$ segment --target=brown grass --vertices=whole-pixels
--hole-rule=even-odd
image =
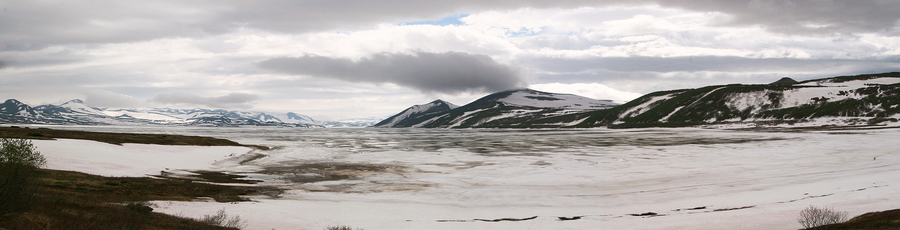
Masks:
[[[119,145],[126,143],[153,144],[162,145],[183,145],[206,146],[242,146],[265,150],[269,147],[253,145],[243,145],[233,141],[209,137],[189,136],[164,134],[147,134],[113,133],[63,130],[58,130],[43,128],[34,129],[25,127],[0,127],[0,137],[11,138],[48,140],[59,139],[75,139],[90,140]]]
[[[853,218],[843,223],[822,226],[813,229],[843,230],[845,229],[864,230],[877,230],[900,229],[900,209],[893,210],[890,210],[878,212],[871,212]]]
[[[187,201],[202,197],[211,197],[219,202],[231,202],[248,201],[242,195],[271,193],[275,189],[260,187],[234,187],[192,182],[187,180],[117,177],[105,177],[75,172],[51,170],[40,170],[34,184],[36,193],[32,199],[30,208],[21,213],[15,213],[0,217],[0,228],[15,229],[234,229],[208,225],[192,219],[148,212],[134,207],[127,207],[124,203],[154,200],[164,200]]]

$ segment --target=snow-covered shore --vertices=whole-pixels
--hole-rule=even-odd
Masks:
[[[165,170],[211,170],[245,174],[267,180],[264,184],[292,189],[279,198],[253,197],[254,202],[228,203],[159,201],[154,211],[198,217],[223,209],[247,220],[247,229],[321,229],[326,226],[345,225],[370,229],[798,229],[797,213],[809,205],[834,207],[855,216],[866,212],[900,208],[895,186],[900,186],[900,155],[894,141],[900,133],[897,129],[855,131],[791,133],[685,129],[527,131],[453,130],[298,130],[289,129],[229,130],[209,135],[228,138],[246,144],[261,144],[280,148],[264,151],[240,147],[163,146],[134,144],[116,145],[77,140],[35,141],[35,145],[48,159],[48,167],[111,176],[143,176]],[[279,178],[287,175],[259,175],[254,173],[270,168],[315,163],[371,165],[392,169],[363,171],[347,180],[294,183]],[[267,156],[242,164],[237,159],[247,153]],[[525,221],[480,221],[507,218],[533,218]],[[558,217],[577,217],[581,219],[562,221]],[[649,212],[659,214],[654,216],[632,216]]]

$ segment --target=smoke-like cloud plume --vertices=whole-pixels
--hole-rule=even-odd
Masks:
[[[251,108],[253,107],[247,103],[260,99],[258,95],[242,93],[231,93],[225,96],[213,97],[205,97],[183,93],[161,93],[150,100],[153,102],[168,104],[179,104],[196,105],[217,108],[240,108],[244,109]]]
[[[286,57],[269,59],[259,63],[258,67],[282,73],[335,79],[353,82],[384,83],[390,83],[415,89],[427,93],[437,93],[456,94],[466,92],[493,92],[526,86],[526,80],[517,68],[502,64],[485,55],[472,54],[457,52],[435,53],[418,52],[414,54],[381,53],[355,61],[348,59],[344,59],[310,55],[291,58]]]

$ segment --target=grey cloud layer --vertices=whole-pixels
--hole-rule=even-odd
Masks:
[[[182,93],[162,93],[150,100],[153,102],[167,104],[183,104],[203,106],[218,108],[240,108],[244,109],[251,108],[247,103],[260,99],[258,95],[241,93],[231,93],[227,95],[218,97],[205,97]]]
[[[0,1],[0,50],[31,50],[59,44],[92,44],[143,41],[169,37],[198,37],[226,33],[241,29],[255,29],[283,33],[297,33],[327,30],[344,30],[372,26],[382,23],[396,23],[411,20],[434,20],[454,13],[498,9],[512,9],[524,7],[545,8],[569,8],[598,5],[597,1],[583,0],[568,0],[546,1],[535,0],[515,1],[491,1],[469,0],[447,1],[413,1],[399,0],[377,1],[330,0],[229,1],[206,0],[190,1],[117,1],[113,0],[52,2],[21,0]]]
[[[409,54],[397,54],[381,53],[356,61],[318,56],[304,56],[293,58],[274,58],[258,63],[261,68],[283,73],[336,79],[354,82],[383,83],[391,83],[416,89],[425,92],[435,92],[452,94],[466,92],[491,92],[526,86],[526,80],[517,69],[498,63],[486,55],[479,55],[455,52],[439,53],[428,53],[420,52],[413,55]]]
[[[868,0],[864,1],[850,0],[757,0],[750,1],[742,0],[654,0],[650,1],[665,7],[678,7],[694,11],[707,12],[713,11],[729,14],[736,18],[728,24],[760,24],[772,31],[791,34],[816,33],[832,33],[847,34],[863,32],[888,32],[896,29],[900,18],[900,2],[892,0]]]
[[[284,33],[299,33],[312,31],[353,29],[384,23],[395,23],[413,20],[431,20],[455,13],[465,13],[489,10],[505,10],[523,8],[574,8],[588,6],[651,4],[703,12],[720,12],[733,15],[735,19],[728,24],[761,24],[773,31],[785,33],[823,33],[894,32],[900,17],[900,3],[890,0],[857,1],[777,0],[643,0],[609,0],[603,1],[581,0],[567,0],[545,1],[541,0],[495,1],[467,0],[449,1],[439,0],[417,1],[395,0],[384,1],[318,0],[292,1],[132,1],[76,1],[56,2],[12,0],[0,2],[0,50],[29,50],[56,44],[100,43],[142,41],[168,37],[195,37],[225,33],[244,28]]]
[[[583,59],[564,59],[542,58],[530,59],[525,62],[549,72],[579,72],[600,69],[619,72],[694,72],[703,71],[741,73],[752,72],[825,72],[839,74],[843,71],[855,72],[868,70],[875,71],[890,71],[900,67],[900,57],[891,59],[875,60],[827,59],[754,58],[706,56],[690,57],[610,57]]]

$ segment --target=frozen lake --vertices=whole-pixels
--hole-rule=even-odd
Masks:
[[[798,212],[809,205],[832,207],[855,216],[866,212],[900,208],[900,197],[896,196],[900,182],[900,153],[895,141],[900,134],[899,129],[829,132],[760,132],[694,129],[466,130],[398,129],[351,129],[112,127],[67,126],[58,128],[111,132],[158,133],[210,136],[233,140],[240,143],[270,146],[272,150],[256,150],[240,147],[194,147],[127,144],[120,146],[78,140],[34,141],[40,151],[48,157],[50,167],[105,175],[130,176],[166,173],[183,174],[196,170],[211,170],[241,175],[289,190],[277,198],[260,196],[247,203],[182,202],[158,202],[155,211],[197,217],[224,209],[247,220],[247,229],[321,229],[326,226],[345,225],[371,230],[378,229],[799,229]]]

